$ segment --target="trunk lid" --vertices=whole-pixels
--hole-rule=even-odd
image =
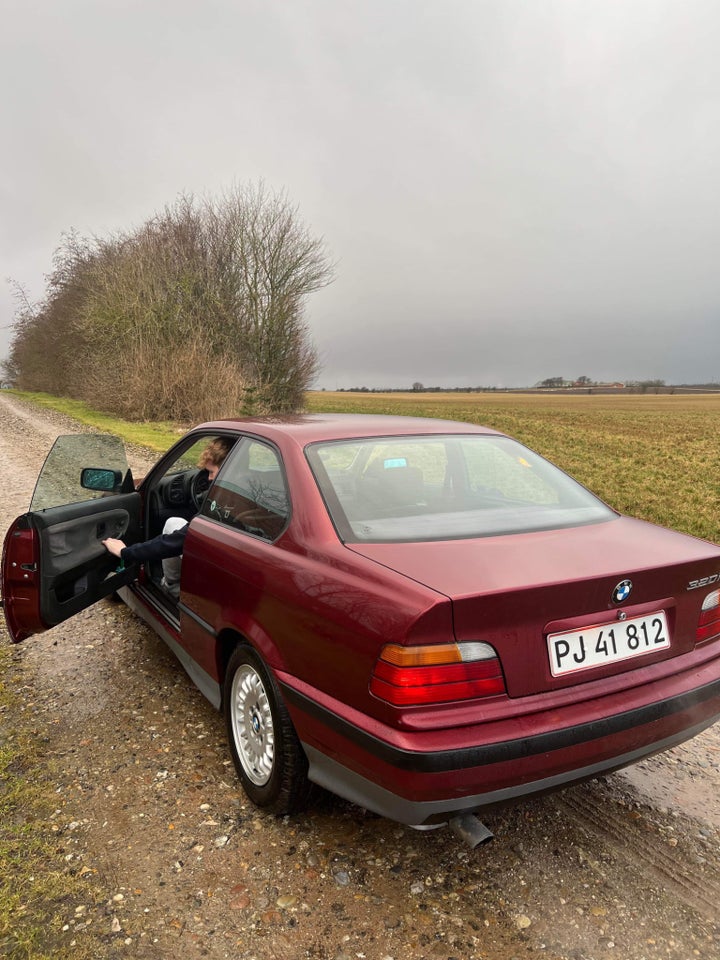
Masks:
[[[580,527],[480,539],[414,543],[347,544],[350,549],[442,593],[453,601],[454,632],[458,641],[481,640],[492,644],[500,658],[509,695],[516,698],[612,675],[689,652],[694,646],[700,606],[707,591],[689,589],[690,581],[720,573],[720,547],[631,518],[619,517],[607,522]],[[671,644],[629,659],[615,660],[559,676],[552,675],[547,638],[548,633],[576,632],[656,614],[664,610]],[[614,589],[624,580],[632,581],[631,591],[624,600],[613,600]]]

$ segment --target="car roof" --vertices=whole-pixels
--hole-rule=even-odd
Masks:
[[[291,438],[300,445],[313,442],[355,438],[436,434],[481,434],[498,435],[497,431],[475,424],[431,418],[366,414],[323,413],[281,417],[240,418],[214,421],[203,424],[196,428],[204,430],[237,430],[261,435],[269,439],[278,441],[282,438]]]

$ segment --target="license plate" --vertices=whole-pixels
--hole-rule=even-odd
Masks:
[[[580,631],[571,631],[547,635],[547,639],[551,673],[555,677],[601,665],[621,661],[653,652],[670,646],[669,632],[664,611],[659,611],[650,615],[588,627]]]

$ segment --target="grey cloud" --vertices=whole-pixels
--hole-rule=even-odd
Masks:
[[[0,40],[0,80],[15,93],[0,104],[0,118],[8,146],[0,174],[0,252],[5,270],[39,295],[53,248],[68,228],[99,234],[137,224],[183,191],[219,193],[234,180],[265,178],[274,187],[284,187],[313,231],[324,235],[339,263],[337,282],[308,303],[308,320],[326,364],[319,383],[328,387],[422,382],[524,384],[552,375],[683,380],[720,379],[716,252],[720,245],[720,123],[720,6],[701,0],[489,0],[335,2],[308,0],[283,5],[260,2],[65,3],[5,4],[7,29]],[[1,325],[8,323],[13,308],[6,290],[0,299]]]

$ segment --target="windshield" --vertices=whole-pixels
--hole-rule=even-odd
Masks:
[[[435,436],[376,438],[322,443],[308,446],[307,455],[339,535],[346,542],[391,542],[465,539],[526,532],[601,522],[614,518],[617,514],[563,472],[511,438],[491,435],[439,435]]]
[[[106,492],[85,489],[81,485],[81,471],[85,468],[119,471],[124,478],[128,468],[123,442],[117,437],[105,434],[78,434],[58,437],[48,455],[38,478],[30,507],[34,511],[107,496]]]

